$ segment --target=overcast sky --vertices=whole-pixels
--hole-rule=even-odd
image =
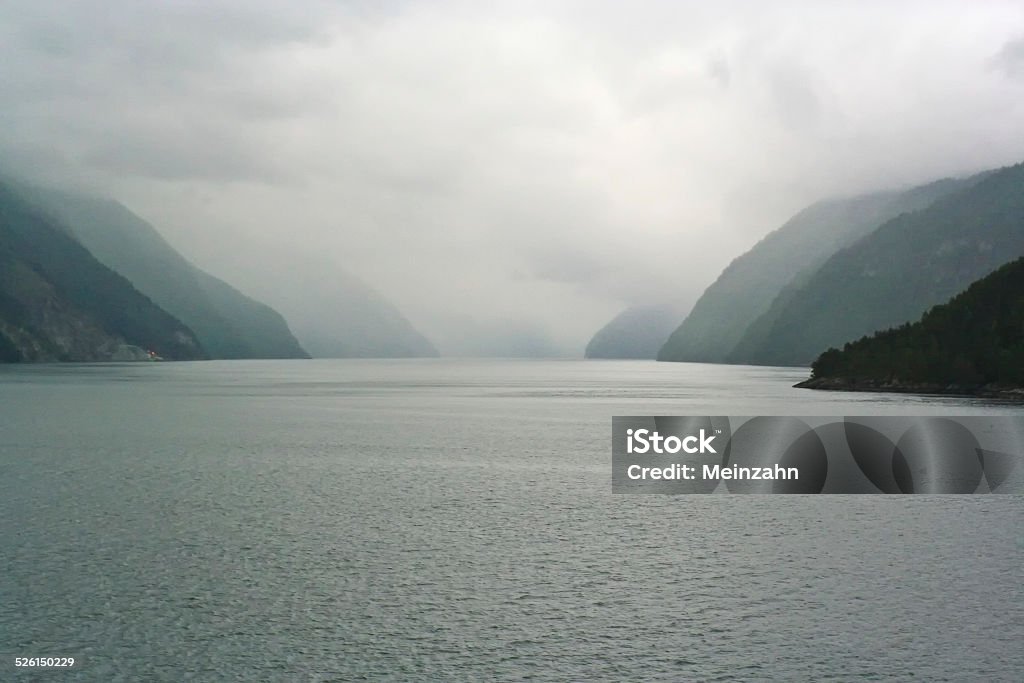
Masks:
[[[911,184],[1024,160],[1024,2],[689,3],[666,2],[396,2],[76,0],[0,2],[0,152],[8,165],[91,184],[113,195],[152,222],[185,254],[214,273],[231,273],[285,249],[330,258],[375,286],[445,350],[463,329],[531,329],[560,348],[579,352],[594,330],[625,305],[638,302],[690,304],[728,262],[804,205],[826,196]]]

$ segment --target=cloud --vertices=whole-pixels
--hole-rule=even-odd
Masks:
[[[1003,46],[994,56],[992,62],[995,67],[1011,78],[1024,80],[1024,36],[1018,36],[1006,42]]]
[[[246,250],[305,249],[354,271],[399,305],[419,327],[436,338],[458,338],[459,327],[493,331],[510,325],[563,350],[580,350],[591,333],[626,304],[667,300],[686,307],[730,260],[806,204],[825,196],[907,184],[1024,159],[1023,104],[1005,79],[1019,76],[1024,15],[1016,3],[739,3],[497,2],[202,2],[146,3],[117,1],[39,2],[0,9],[0,153],[9,163],[103,187],[158,225],[172,243],[214,272]]]

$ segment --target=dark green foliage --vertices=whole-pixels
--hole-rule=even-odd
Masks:
[[[884,222],[904,212],[926,207],[940,197],[977,181],[976,177],[964,180],[943,180],[900,192],[882,192],[850,198],[823,201],[806,208],[759,242],[750,251],[735,259],[703,294],[683,323],[674,331],[658,354],[658,359],[671,361],[728,362],[730,354],[744,339],[751,324],[768,311],[777,295],[795,282],[805,281],[835,252],[874,230]]]
[[[0,264],[5,296],[0,297],[0,322],[5,328],[5,346],[15,346],[14,333],[20,334],[40,352],[40,359],[69,360],[87,360],[102,359],[95,345],[121,342],[152,350],[169,359],[199,359],[207,355],[190,329],[137,290],[123,277],[100,263],[56,221],[39,211],[8,185],[0,183]],[[76,339],[68,339],[70,330],[77,330],[82,340],[89,339],[91,347],[76,346]],[[53,355],[53,348],[75,349]],[[58,344],[54,336],[59,331],[61,340]],[[8,348],[4,357],[13,355]]]
[[[883,331],[845,345],[842,351],[833,348],[820,355],[812,366],[812,378],[841,378],[855,382],[906,383],[967,386],[993,384],[1024,387],[1024,257],[998,269],[946,303],[932,308],[918,322]]]
[[[923,210],[905,213],[889,221],[853,245],[836,253],[809,278],[780,294],[763,320],[756,321],[751,327],[752,338],[741,343],[730,357],[731,361],[771,365],[806,365],[825,349],[918,318],[928,308],[942,302],[1001,265],[1024,254],[1024,164],[989,172],[977,182],[937,201]]]

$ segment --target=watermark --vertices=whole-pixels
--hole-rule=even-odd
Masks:
[[[71,668],[76,666],[76,658],[64,656],[32,656],[22,657],[14,656],[13,663],[16,668],[37,669],[52,669]]]
[[[636,416],[614,417],[612,435],[612,489],[614,493],[684,494],[689,493],[871,493],[880,494],[947,493],[955,494],[1024,493],[1024,415],[1018,416],[913,417],[714,417]]]

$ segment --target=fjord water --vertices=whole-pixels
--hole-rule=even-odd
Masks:
[[[0,680],[467,680],[1021,680],[1024,675],[1024,498],[1017,496],[613,496],[609,490],[611,415],[932,414],[1020,413],[1020,406],[967,399],[814,392],[790,388],[804,370],[606,361],[290,361],[0,367]],[[13,657],[75,656],[80,665],[64,672],[15,671]]]

